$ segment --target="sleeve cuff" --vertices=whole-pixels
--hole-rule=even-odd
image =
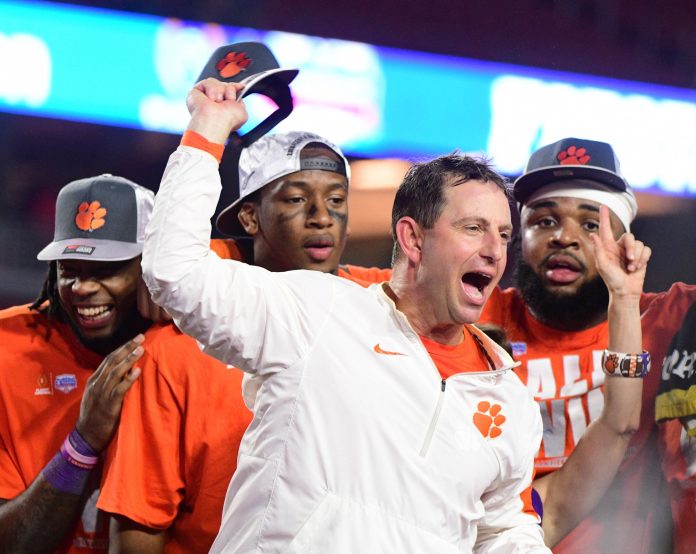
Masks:
[[[180,144],[183,146],[188,146],[202,150],[210,154],[220,163],[224,152],[225,145],[211,142],[202,135],[194,131],[186,130],[183,135]]]

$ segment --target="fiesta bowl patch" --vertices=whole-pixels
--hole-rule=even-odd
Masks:
[[[55,389],[56,389],[66,394],[77,388],[77,380],[75,374],[62,374],[56,376],[55,381]]]
[[[524,356],[527,352],[527,344],[524,342],[512,342],[510,343],[513,353],[513,357]]]

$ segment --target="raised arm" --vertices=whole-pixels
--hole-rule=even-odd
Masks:
[[[217,158],[211,152],[224,143],[230,133],[247,121],[243,102],[236,100],[237,85],[207,79],[195,86],[187,98],[191,117],[187,130],[198,135],[185,135],[181,146],[171,155],[155,200],[154,210],[146,232],[143,255],[143,276],[155,302],[169,313],[182,331],[197,340],[209,355],[252,373],[276,372],[294,363],[308,347],[310,337],[327,315],[325,307],[330,301],[334,285],[327,277],[319,274],[311,277],[275,273],[236,261],[220,259],[210,248],[211,218],[218,202],[221,189]],[[277,355],[281,344],[283,348],[282,356]],[[312,295],[306,294],[311,286]]]
[[[92,469],[96,465],[99,455],[108,444],[117,425],[124,395],[139,376],[139,370],[133,366],[143,353],[142,347],[143,335],[138,336],[108,355],[89,379],[82,400],[78,422],[61,449],[24,492],[10,500],[0,501],[0,551],[10,553],[31,553],[53,552],[73,527],[82,507],[84,494]]]
[[[535,481],[535,488],[542,498],[544,506],[543,527],[547,546],[554,546],[592,511],[609,487],[622,461],[631,438],[639,427],[643,378],[622,377],[618,370],[612,375],[607,377],[605,383],[605,402],[600,416],[591,424],[562,468]],[[611,234],[608,208],[601,206],[600,211],[600,231],[592,237],[599,271],[609,291],[608,321],[609,327],[608,351],[637,355],[642,352],[642,338],[639,306],[647,264],[651,253],[650,249],[628,232],[617,241]]]

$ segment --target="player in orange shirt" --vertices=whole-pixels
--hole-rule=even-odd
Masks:
[[[123,396],[140,373],[133,365],[143,353],[143,332],[149,324],[135,310],[136,289],[139,280],[144,224],[152,209],[153,193],[125,179],[105,175],[70,183],[62,189],[57,201],[55,239],[37,256],[50,262],[49,276],[40,297],[33,305],[7,309],[0,312],[0,440],[0,520],[0,550],[4,552],[98,552],[107,550],[107,528],[95,508],[99,453],[106,447],[117,423]],[[108,353],[133,336],[124,346]]]
[[[219,416],[226,399],[212,392],[206,373],[185,369],[174,373],[166,363],[156,371],[148,372],[147,352],[142,361],[143,375],[125,400],[119,431],[110,448],[98,507],[116,516],[112,520],[111,547],[114,552],[200,552],[208,550],[218,531],[224,498],[233,468],[225,473],[217,471],[213,480],[207,467],[211,458],[236,459],[239,440],[245,429],[239,421]],[[307,269],[334,273],[362,284],[378,279],[384,272],[380,270],[338,265],[347,236],[349,165],[339,148],[324,138],[310,133],[294,132],[263,137],[242,151],[239,163],[240,198],[220,214],[216,224],[222,233],[242,238],[235,243],[227,242],[228,252],[217,252],[223,257],[239,259],[276,271]],[[181,144],[221,156],[220,149],[187,131]],[[206,428],[196,423],[205,412],[217,420]],[[226,433],[236,439],[223,445],[221,438]],[[161,344],[162,355],[166,355],[167,346],[165,342]]]
[[[610,145],[600,142],[569,138],[539,149],[530,159],[525,172],[515,183],[515,196],[521,207],[521,255],[517,267],[518,289],[496,290],[484,310],[481,321],[505,327],[516,357],[522,363],[518,373],[540,404],[545,430],[541,448],[535,462],[538,476],[551,475],[567,461],[590,423],[598,420],[604,403],[604,374],[602,370],[602,353],[607,343],[607,290],[597,272],[590,236],[597,232],[599,206],[604,203],[612,210],[612,226],[617,234],[627,230],[637,211],[634,196],[619,171],[618,162]],[[655,370],[645,379],[640,424],[634,434],[617,435],[617,440],[629,442],[626,456],[611,486],[591,514],[554,549],[558,552],[662,552],[670,550],[671,527],[667,489],[660,467],[661,458],[654,419],[654,404],[660,372]],[[641,295],[639,305],[643,330],[643,346],[659,365],[670,340],[696,296],[696,287],[676,284],[666,293]],[[565,513],[574,509],[572,502],[565,505]]]
[[[656,418],[660,424],[661,437],[665,447],[663,466],[670,482],[675,529],[675,554],[690,554],[696,551],[696,534],[694,530],[694,507],[696,503],[696,339],[696,302],[693,302],[687,311],[678,331],[671,339],[662,364],[661,382],[656,401]],[[651,319],[653,309],[658,305],[654,303],[647,311],[645,317]],[[657,314],[658,318],[670,317],[667,313]]]

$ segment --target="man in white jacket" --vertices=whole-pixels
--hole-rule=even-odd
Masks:
[[[392,228],[397,243],[392,281],[367,288],[334,276],[311,271],[275,272],[216,257],[209,249],[210,221],[221,189],[216,159],[203,148],[182,146],[170,157],[147,234],[143,259],[144,277],[156,301],[170,312],[181,329],[201,342],[206,352],[249,372],[243,394],[255,417],[240,446],[238,469],[228,488],[221,528],[212,552],[423,553],[500,552],[548,552],[530,499],[534,455],[542,438],[539,410],[513,372],[511,357],[472,325],[505,268],[507,243],[512,231],[505,181],[481,161],[453,154],[413,168],[396,196]],[[190,131],[209,144],[220,144],[247,119],[244,105],[235,98],[239,87],[210,79],[199,83],[189,95]]]

